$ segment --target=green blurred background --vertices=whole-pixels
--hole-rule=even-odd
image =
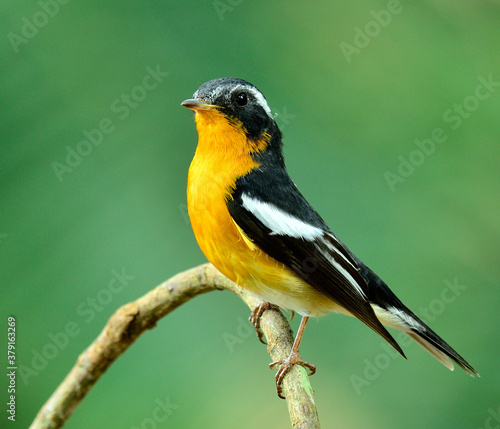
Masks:
[[[284,133],[287,166],[295,182],[340,238],[386,281],[403,301],[421,315],[430,314],[430,325],[473,364],[483,377],[472,379],[460,370],[451,373],[416,345],[404,346],[408,359],[394,358],[382,347],[382,340],[356,320],[334,315],[310,322],[301,349],[304,357],[319,367],[312,380],[323,428],[472,428],[497,427],[500,402],[498,288],[499,224],[500,3],[496,1],[393,1],[321,2],[179,1],[35,2],[4,0],[1,4],[0,130],[1,202],[0,218],[2,361],[5,368],[7,315],[16,316],[18,364],[34,371],[17,376],[17,422],[10,425],[3,410],[1,427],[27,427],[35,414],[118,307],[142,295],[173,274],[204,262],[186,217],[185,192],[187,171],[198,140],[192,113],[179,105],[204,82],[215,77],[236,76],[249,80],[263,90]],[[257,340],[246,321],[250,311],[231,293],[212,293],[185,304],[144,335],[105,374],[67,423],[67,428],[289,428],[286,404],[277,398],[266,349]],[[439,127],[448,138],[427,155],[419,156],[415,140],[429,139]],[[386,172],[397,174],[403,159],[419,164],[391,187]],[[98,140],[97,127],[107,128],[98,146],[81,145],[87,131]],[[160,403],[172,405],[167,420],[153,419]],[[124,287],[108,286],[118,272]],[[7,397],[6,376],[1,386],[2,404]],[[63,341],[68,322],[75,335]],[[51,357],[38,362],[32,360],[44,352]],[[86,154],[68,156],[77,149]]]

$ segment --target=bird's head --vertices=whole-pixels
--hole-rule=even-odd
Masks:
[[[281,134],[264,95],[252,84],[239,78],[226,77],[212,80],[202,84],[194,94],[192,99],[188,99],[182,102],[183,106],[195,111],[198,130],[200,136],[211,127],[225,127],[230,126],[238,132],[244,133],[247,139],[253,142],[262,141],[268,141],[281,138]],[[219,133],[223,130],[218,128]]]

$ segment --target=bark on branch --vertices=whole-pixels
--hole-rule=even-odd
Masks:
[[[155,327],[157,321],[195,296],[215,290],[228,290],[237,294],[253,310],[259,302],[223,276],[210,264],[205,264],[174,276],[140,298],[119,308],[110,319],[99,336],[80,356],[70,372],[41,409],[30,427],[32,429],[53,429],[62,427],[85,396],[102,375],[121,354],[144,332]],[[320,427],[312,389],[305,371],[302,367],[294,366],[283,382],[284,391],[293,428],[307,429]],[[279,310],[267,310],[261,319],[261,326],[268,343],[268,351],[273,361],[286,358],[290,352],[293,342],[293,335],[287,320]]]

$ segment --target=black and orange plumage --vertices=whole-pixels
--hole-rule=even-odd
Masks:
[[[301,194],[287,173],[282,153],[282,136],[263,94],[252,83],[236,78],[222,78],[205,82],[195,93],[192,99],[185,100],[182,105],[194,110],[199,139],[195,155],[189,170],[187,191],[189,216],[198,244],[210,262],[224,275],[263,301],[301,314],[303,317],[291,356],[281,366],[277,376],[278,392],[281,396],[281,381],[292,364],[302,364],[314,370],[313,366],[300,360],[297,355],[301,337],[309,317],[338,312],[356,317],[390,343],[400,354],[405,355],[385,326],[402,330],[449,368],[454,369],[450,359],[472,375],[478,375],[473,367],[402,303],[381,279],[343,244]]]

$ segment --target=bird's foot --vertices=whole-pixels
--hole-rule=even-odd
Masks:
[[[269,364],[270,369],[274,369],[277,365],[281,365],[280,366],[275,376],[277,395],[282,399],[286,399],[282,394],[282,383],[285,376],[291,369],[295,365],[299,365],[310,370],[308,376],[313,375],[316,371],[316,366],[312,364],[302,360],[297,352],[292,351],[288,357],[288,358],[276,361]]]
[[[257,307],[255,307],[250,316],[249,320],[255,328],[258,338],[263,344],[267,344],[263,339],[263,333],[260,326],[260,322],[264,312],[269,309],[274,309],[279,310],[279,307],[266,301],[260,303]]]

